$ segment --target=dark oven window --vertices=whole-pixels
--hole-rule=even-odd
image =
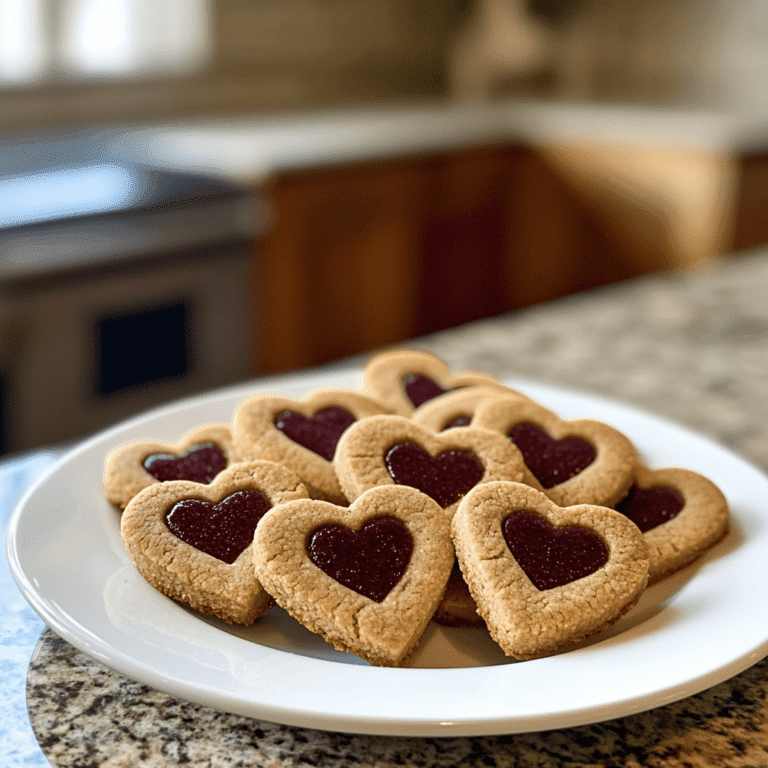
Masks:
[[[131,388],[184,376],[190,371],[191,363],[190,317],[191,313],[189,301],[177,301],[169,304],[150,306],[124,313],[102,316],[96,320],[96,390],[99,395],[106,396]]]

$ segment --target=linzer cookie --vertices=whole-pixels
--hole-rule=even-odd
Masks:
[[[383,485],[402,485],[416,488],[434,499],[450,517],[463,496],[478,484],[499,479],[507,479],[524,482],[529,476],[519,450],[501,435],[491,430],[469,427],[454,428],[438,434],[419,426],[405,417],[393,415],[380,415],[361,420],[349,428],[339,442],[334,464],[340,484],[348,500],[352,501],[370,488]]]
[[[448,518],[432,499],[410,487],[389,486],[371,489],[346,508],[318,500],[294,501],[274,508],[256,530],[253,558],[258,578],[279,605],[311,631],[317,633],[340,650],[351,652],[377,666],[400,666],[415,647],[433,613],[443,591],[454,561]]]
[[[587,503],[612,506],[626,493],[631,484],[637,459],[635,448],[626,436],[607,424],[589,419],[564,420],[540,404],[515,398],[500,397],[478,404],[471,427],[482,427],[495,430],[503,434],[520,449],[528,468],[548,496],[560,506]]]
[[[634,483],[625,497],[616,505],[616,509],[638,526],[648,546],[650,559],[649,580],[655,582],[690,564],[727,535],[729,527],[728,504],[720,489],[704,476],[689,470],[677,468],[653,469],[640,465],[636,468]]]
[[[491,635],[506,654],[517,659],[530,659],[558,652],[612,625],[637,602],[648,581],[648,549],[641,533],[626,517],[605,507],[590,505],[559,507],[538,490],[519,483],[495,482],[478,486],[462,501],[452,522],[452,533],[457,555],[466,582]]]
[[[394,350],[377,354],[369,360],[363,371],[363,389],[380,400],[394,413],[404,416],[410,416],[414,409],[433,399],[453,390],[470,386],[484,386],[507,390],[503,383],[489,374],[471,371],[453,374],[444,362],[432,354],[414,350]]]
[[[233,435],[238,450],[244,458],[273,460],[283,463],[297,473],[306,484],[311,496],[343,504],[345,498],[339,485],[332,463],[337,443],[343,432],[360,418],[386,412],[386,408],[379,402],[363,394],[345,390],[325,389],[316,391],[299,400],[279,396],[265,395],[253,398],[240,405],[235,411],[233,421]]]
[[[252,563],[252,552],[254,532],[265,514],[274,506],[292,500],[307,498],[306,489],[295,474],[285,467],[274,462],[256,461],[232,466],[207,485],[183,480],[158,483],[144,489],[129,502],[121,519],[121,535],[132,560],[143,577],[157,590],[203,613],[215,616],[229,623],[250,624],[270,607],[273,601],[257,580]]]
[[[189,431],[175,444],[150,441],[137,441],[119,446],[111,451],[105,459],[103,489],[107,500],[121,509],[141,490],[155,483],[173,480],[188,480],[201,483],[210,483],[222,471],[238,461],[239,457],[233,445],[232,436],[229,425],[212,424],[200,426]]]

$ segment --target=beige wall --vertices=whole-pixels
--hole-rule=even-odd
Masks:
[[[0,92],[0,131],[83,123],[142,120],[205,114],[371,103],[379,101],[441,94],[445,88],[445,56],[460,17],[459,4],[440,0],[231,0],[214,0],[215,55],[204,70],[192,76],[169,81],[147,80],[49,84]]]

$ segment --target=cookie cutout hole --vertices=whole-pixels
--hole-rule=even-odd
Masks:
[[[264,514],[270,509],[270,505],[258,491],[246,490],[235,492],[216,504],[198,499],[183,499],[172,506],[165,516],[166,526],[176,537],[193,547],[228,564],[232,564],[251,543],[257,526]]]
[[[644,533],[676,517],[682,509],[685,503],[684,499],[679,492],[671,488],[659,486],[647,488],[633,486],[625,498],[620,501],[615,508],[631,520]]]
[[[345,409],[337,406],[332,406],[317,411],[313,416],[308,416],[289,410],[285,410],[277,414],[274,421],[275,427],[296,443],[316,453],[330,462],[333,458],[337,444],[344,431],[356,420],[355,416]]]
[[[386,451],[384,457],[385,466],[396,484],[414,487],[432,498],[444,508],[456,502],[473,488],[484,476],[484,468],[477,456],[469,451],[450,450],[433,457],[424,448],[412,442],[395,444]]]
[[[451,428],[460,427],[465,427],[470,425],[471,421],[471,415],[460,414],[455,416],[446,423],[442,428],[442,430],[446,430]]]
[[[443,394],[447,391],[430,378],[419,374],[412,373],[405,375],[402,379],[402,385],[406,395],[414,407],[418,407],[428,401]]]
[[[222,449],[212,442],[208,442],[193,445],[181,456],[169,453],[153,454],[144,459],[143,466],[146,471],[158,481],[187,480],[204,484],[210,484],[215,478],[226,466],[226,458]]]
[[[413,539],[406,525],[396,518],[385,516],[368,520],[357,532],[340,524],[329,524],[318,527],[308,537],[306,548],[310,560],[325,573],[344,586],[372,600],[381,603],[401,579],[407,568],[413,549]]]
[[[595,460],[597,453],[595,447],[587,440],[575,437],[556,439],[535,424],[525,422],[516,425],[510,430],[507,436],[519,449],[527,466],[546,490],[565,482],[583,471]]]
[[[579,526],[557,528],[534,512],[521,510],[512,513],[502,521],[502,532],[506,543],[513,556],[535,587],[542,591],[568,584],[591,574],[607,563],[609,554],[606,544],[595,532]]]

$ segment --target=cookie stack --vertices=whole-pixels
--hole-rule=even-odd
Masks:
[[[511,658],[530,659],[561,651],[613,624],[636,603],[646,586],[693,562],[728,533],[728,508],[724,496],[710,480],[687,469],[645,467],[628,437],[606,423],[585,419],[567,420],[486,373],[452,373],[442,360],[423,352],[396,350],[374,356],[364,368],[360,391],[323,389],[298,400],[270,395],[253,397],[237,406],[230,424],[202,425],[172,444],[142,441],[114,448],[105,461],[104,493],[122,512],[121,536],[139,572],[159,591],[200,611],[233,623],[251,624],[276,602],[302,624],[337,647],[376,665],[399,666],[413,652],[428,622],[483,628]]]

